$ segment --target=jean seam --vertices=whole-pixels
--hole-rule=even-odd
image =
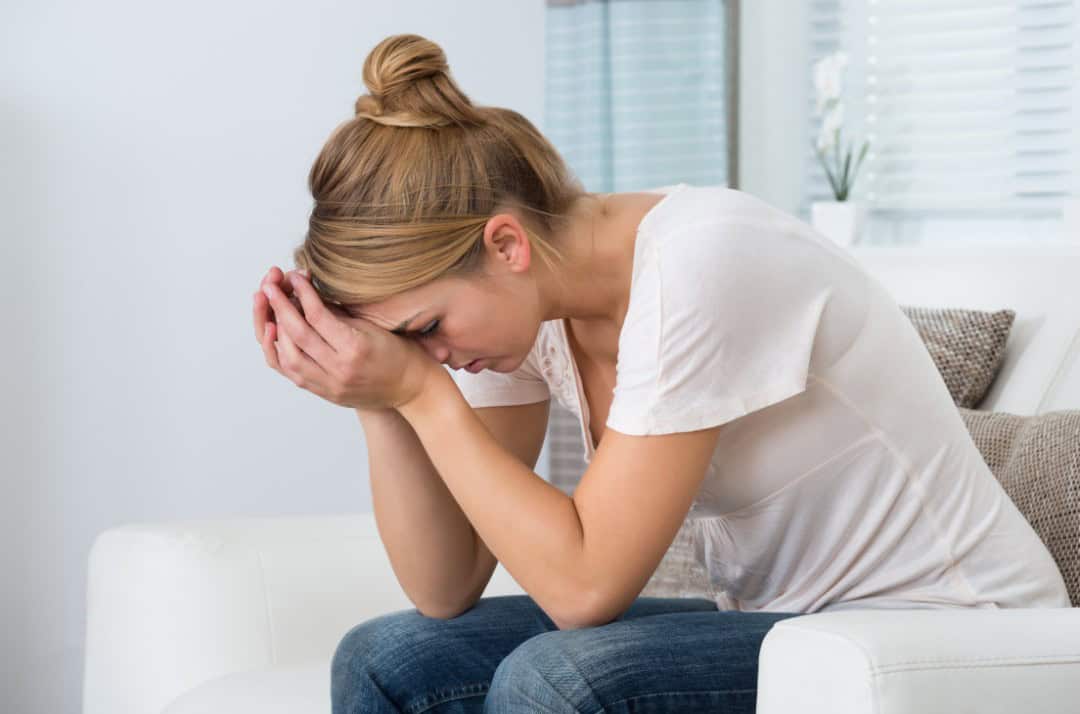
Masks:
[[[676,690],[661,692],[654,692],[628,697],[605,704],[599,709],[592,714],[605,714],[606,708],[619,704],[636,700],[659,696],[693,694],[732,694],[747,693],[751,692],[756,693],[756,688],[748,689],[728,689],[706,690]]]
[[[447,702],[467,698],[486,695],[490,686],[489,682],[480,682],[472,684],[447,690],[438,690],[434,693],[425,696],[435,697],[435,701],[423,704],[420,708],[406,707],[406,714],[420,714]]]

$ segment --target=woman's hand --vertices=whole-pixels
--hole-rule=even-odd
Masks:
[[[341,406],[366,409],[395,408],[410,401],[421,393],[432,368],[442,368],[417,344],[363,319],[355,319],[351,324],[345,323],[343,312],[333,306],[325,305],[305,277],[294,271],[284,276],[279,286],[273,267],[255,297],[255,326],[268,364],[299,386]],[[262,300],[268,300],[270,311],[266,309]]]
[[[272,348],[276,350],[274,332],[276,328],[273,311],[262,289],[263,285],[272,282],[278,285],[294,304],[298,304],[298,300],[293,296],[291,283],[276,266],[272,266],[263,279],[258,289],[253,295],[253,311],[256,340],[262,345],[269,329],[271,339],[270,344]]]

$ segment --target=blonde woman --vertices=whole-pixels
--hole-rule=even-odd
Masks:
[[[268,364],[300,387],[358,413],[367,440],[375,517],[397,579],[415,607],[359,623],[345,634],[332,659],[333,712],[754,712],[759,644],[775,621],[803,613],[849,608],[1069,606],[1063,581],[1046,549],[988,471],[918,334],[891,297],[846,254],[800,221],[737,189],[679,184],[650,192],[585,193],[549,142],[516,111],[473,104],[452,80],[441,48],[409,33],[386,38],[367,57],[355,116],[334,130],[309,173],[314,205],[305,242],[294,252],[298,271],[271,269],[254,297],[254,325]],[[580,417],[588,467],[571,497],[534,473],[552,396]],[[715,599],[639,596],[685,520],[698,555],[721,594]],[[498,560],[528,595],[481,598]]]

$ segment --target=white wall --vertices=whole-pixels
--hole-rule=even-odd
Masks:
[[[222,2],[19,0],[7,3],[0,42],[3,110],[0,137],[0,294],[3,484],[0,494],[0,711],[22,714],[77,712],[80,707],[86,559],[94,535],[126,521],[371,510],[362,429],[354,413],[301,390],[265,365],[251,322],[251,295],[271,263],[288,269],[291,248],[302,239],[310,206],[306,172],[332,127],[351,116],[353,100],[364,91],[360,70],[368,50],[389,33],[417,32],[442,44],[454,75],[474,102],[512,106],[541,127],[543,108],[543,3],[490,0],[337,3],[237,0]]]

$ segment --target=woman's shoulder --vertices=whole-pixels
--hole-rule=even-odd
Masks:
[[[799,219],[751,193],[725,186],[698,186],[690,184],[678,184],[650,191],[665,194],[664,198],[646,215],[638,231],[660,240],[669,235],[688,233],[705,236],[727,226],[757,227],[759,235],[781,232],[806,232],[810,227]]]
[[[744,301],[754,292],[811,283],[818,285],[849,283],[857,292],[865,281],[864,271],[849,253],[815,230],[810,224],[754,195],[724,186],[700,186],[680,184],[643,219],[638,239],[642,242],[635,253],[641,257],[636,273],[644,272],[654,262],[663,282],[689,284],[688,297],[698,299],[739,297]]]

